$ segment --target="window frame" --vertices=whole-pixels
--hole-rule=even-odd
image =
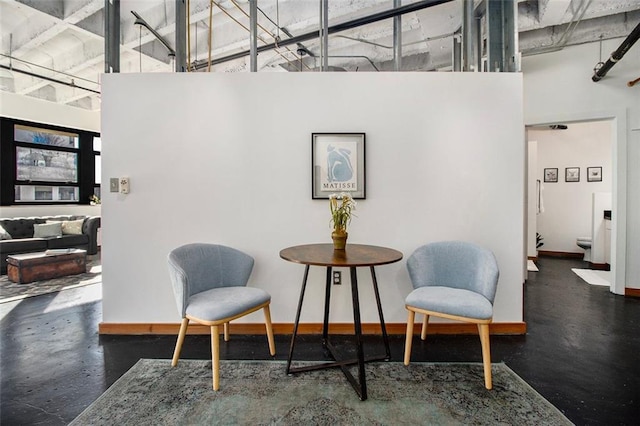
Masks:
[[[101,157],[101,152],[93,150],[93,137],[100,137],[100,133],[84,130],[14,119],[0,116],[0,138],[1,142],[0,155],[0,205],[5,206],[28,205],[89,205],[91,197],[101,185],[96,183],[95,174],[95,165],[96,157]],[[77,182],[53,181],[30,181],[17,179],[17,147],[21,147],[63,152],[69,152],[77,154]],[[78,148],[16,141],[14,129],[16,125],[57,132],[61,132],[78,134]],[[15,201],[15,189],[17,185],[24,186],[73,187],[78,187],[78,200]]]

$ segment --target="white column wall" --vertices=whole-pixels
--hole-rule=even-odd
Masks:
[[[376,269],[387,322],[406,322],[404,299],[411,289],[405,260],[418,245],[448,238],[474,241],[495,251],[501,270],[495,317],[496,322],[522,322],[522,272],[524,259],[524,132],[522,112],[522,78],[520,74],[386,73],[201,74],[113,74],[104,76],[102,101],[103,183],[111,177],[128,176],[131,180],[131,193],[126,195],[103,192],[102,216],[103,238],[103,319],[104,323],[178,322],[166,264],[167,253],[176,246],[193,241],[215,242],[234,246],[252,255],[257,261],[249,285],[265,288],[272,296],[273,322],[292,323],[304,267],[279,259],[278,252],[289,245],[330,241],[328,202],[311,199],[311,132],[366,132],[367,200],[361,200],[349,230],[350,242],[390,246],[405,253],[404,261]],[[312,267],[302,322],[321,322],[324,269]],[[331,321],[352,322],[350,285],[333,286]],[[359,271],[363,322],[376,322],[377,316],[368,270]],[[263,321],[255,313],[244,322]]]
[[[612,236],[612,249],[614,282],[611,290],[618,294],[624,294],[624,287],[640,288],[640,229],[640,193],[638,160],[640,156],[640,132],[631,130],[640,128],[640,99],[637,86],[630,88],[625,83],[637,77],[640,61],[636,46],[610,70],[606,77],[597,83],[592,82],[593,68],[599,59],[600,43],[592,43],[565,48],[558,52],[522,58],[522,67],[524,78],[524,101],[525,123],[529,125],[549,123],[607,119],[613,119],[612,167],[616,171],[613,177]],[[603,41],[602,52],[613,52],[624,39],[623,38]]]

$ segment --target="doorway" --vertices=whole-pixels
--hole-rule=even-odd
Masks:
[[[528,153],[528,236],[527,252],[529,257],[537,256],[538,250],[545,254],[563,257],[584,258],[586,274],[595,278],[587,282],[602,284],[609,280],[611,291],[614,291],[615,283],[613,273],[598,273],[590,270],[607,269],[609,264],[614,271],[615,258],[611,254],[611,213],[613,209],[615,166],[614,156],[615,138],[615,119],[604,119],[549,123],[526,126]],[[575,271],[579,276],[581,271]]]

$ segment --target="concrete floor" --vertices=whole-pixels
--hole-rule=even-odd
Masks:
[[[525,289],[525,319],[529,328],[526,336],[492,336],[492,361],[505,363],[577,425],[638,424],[640,417],[640,299],[612,295],[605,287],[587,285],[571,271],[572,267],[586,267],[580,261],[542,257],[538,263],[539,272],[530,272]],[[175,336],[98,336],[97,325],[101,320],[101,290],[99,284],[0,305],[1,330],[0,345],[1,402],[0,425],[64,425],[70,422],[140,358],[171,358]],[[412,355],[413,361],[482,361],[478,336],[429,336],[427,342],[415,340]],[[266,338],[262,336],[233,336],[230,342],[221,344],[221,359],[269,359]],[[183,349],[182,358],[210,359],[209,336],[188,336]],[[318,336],[304,336],[296,345],[296,359],[324,359]],[[403,336],[391,336],[392,360],[401,362],[403,353]],[[276,336],[277,359],[286,359],[290,336]],[[373,344],[368,337],[364,344]]]

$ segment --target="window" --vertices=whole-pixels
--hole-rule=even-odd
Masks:
[[[22,142],[73,148],[79,148],[79,135],[76,133],[69,133],[61,131],[55,131],[44,128],[40,128],[18,125],[14,125],[14,140],[17,142]]]
[[[58,151],[18,146],[16,149],[16,162],[17,180],[22,181],[72,182],[73,183],[78,183],[78,153]]]
[[[94,136],[93,141],[94,165],[94,189],[93,194],[100,199],[101,197],[100,184],[101,186],[101,138],[98,136]]]
[[[73,203],[80,204],[89,204],[89,200],[92,195],[100,196],[101,170],[100,158],[101,144],[100,136],[96,133],[4,118],[0,118],[0,131],[2,142],[0,161],[1,170],[0,205]]]

